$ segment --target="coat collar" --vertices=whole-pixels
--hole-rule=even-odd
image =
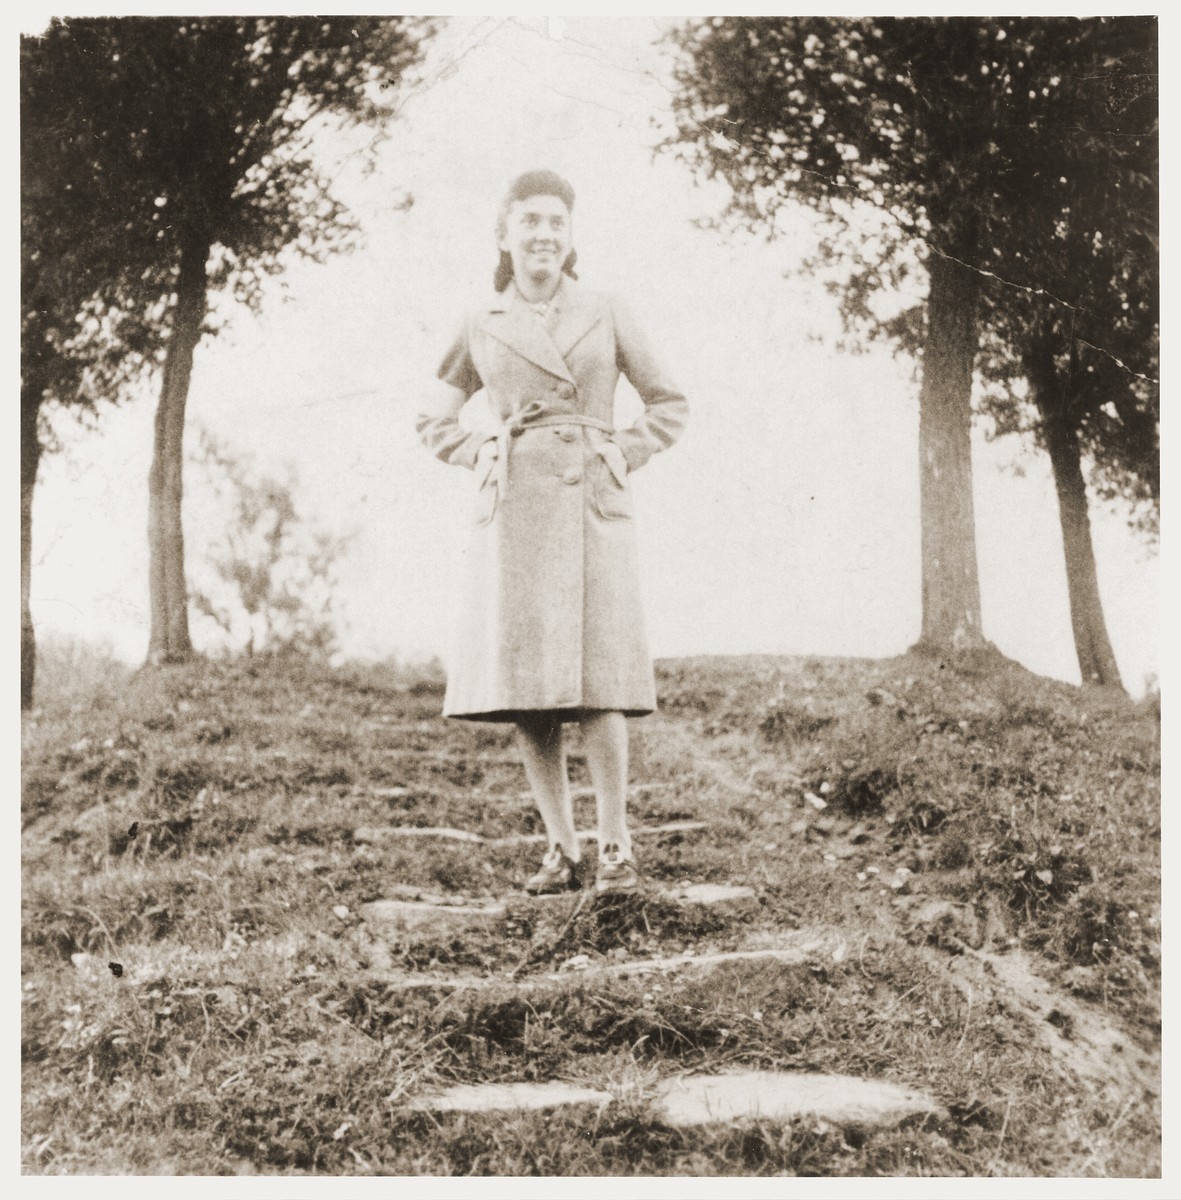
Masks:
[[[481,314],[479,324],[482,329],[546,372],[569,382],[574,382],[565,358],[573,348],[601,319],[601,314],[576,284],[563,275],[551,304],[553,315],[552,329],[541,321],[511,282],[504,292],[496,295]]]

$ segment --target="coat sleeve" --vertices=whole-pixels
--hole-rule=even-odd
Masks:
[[[470,353],[466,322],[444,356],[436,375],[451,390],[441,390],[440,396],[423,405],[416,418],[416,432],[428,450],[445,463],[474,468],[478,448],[487,438],[487,434],[473,434],[464,429],[457,418],[464,404],[483,384]]]
[[[653,454],[672,445],[682,433],[688,417],[687,400],[654,356],[628,307],[617,299],[612,299],[612,307],[615,335],[617,365],[639,393],[645,407],[644,414],[630,426],[616,431],[611,438],[621,447],[631,472],[643,466]]]

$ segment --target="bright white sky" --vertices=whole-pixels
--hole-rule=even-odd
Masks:
[[[340,138],[323,148],[339,192],[365,228],[364,248],[323,266],[293,265],[258,318],[236,311],[226,332],[198,348],[189,415],[263,467],[295,466],[304,510],[323,527],[355,534],[339,594],[345,650],[356,657],[446,655],[466,525],[468,472],[444,467],[421,449],[412,430],[417,404],[464,307],[490,289],[496,206],[507,180],[521,170],[547,164],[567,176],[576,188],[575,239],[584,284],[627,293],[691,402],[686,437],[635,477],[649,637],[656,655],[768,652],[879,656],[900,653],[918,636],[920,615],[916,381],[883,351],[850,358],[833,348],[838,325],[831,301],[817,284],[790,271],[813,237],[804,217],[777,244],[701,232],[691,222],[720,208],[720,193],[696,189],[684,168],[650,153],[669,103],[656,18],[598,20],[494,17],[456,19],[432,54],[429,85],[412,95],[368,176]],[[38,627],[105,641],[133,661],[147,645],[147,483],[155,396],[146,395],[105,416],[96,431],[64,426],[65,451],[47,461],[36,500],[33,606]],[[1077,681],[1055,500],[1047,462],[1011,440],[992,444],[974,443],[975,493],[985,632],[1002,650],[1040,673]],[[1100,587],[1124,682],[1136,693],[1157,666],[1158,567],[1117,514],[1094,513]],[[195,476],[189,486],[188,554],[195,564],[212,532],[201,520],[203,499]],[[621,418],[634,411],[635,397],[621,397]]]

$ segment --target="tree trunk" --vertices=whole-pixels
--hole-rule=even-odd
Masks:
[[[193,654],[188,622],[188,599],[185,575],[182,512],[183,484],[183,441],[185,414],[195,348],[199,340],[206,307],[206,266],[211,240],[202,233],[190,233],[183,244],[171,332],[164,367],[162,388],[155,419],[154,455],[149,478],[149,571],[151,622],[148,662],[155,663],[181,661]]]
[[[975,274],[950,258],[932,252],[928,264],[930,282],[920,396],[919,452],[920,456],[922,560],[922,629],[918,648],[943,653],[984,646],[976,554],[970,444],[972,374],[978,341],[976,319],[978,284]]]
[[[1053,346],[1047,333],[1040,332],[1034,336],[1029,372],[1034,398],[1042,418],[1042,431],[1051,463],[1059,507],[1073,633],[1082,682],[1122,689],[1122,682],[1107,631],[1099,591],[1079,442],[1069,402],[1058,377]]]
[[[33,498],[41,453],[41,446],[38,434],[38,421],[41,396],[31,388],[22,388],[21,405],[21,709],[30,709],[33,703],[36,662],[36,641],[30,606]]]

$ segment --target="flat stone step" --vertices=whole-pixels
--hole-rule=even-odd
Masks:
[[[426,902],[389,899],[373,901],[360,906],[359,913],[366,922],[380,926],[392,926],[404,931],[425,928],[456,930],[491,924],[504,918],[506,909],[502,904],[482,906],[441,904]]]
[[[661,901],[688,906],[719,907],[726,906],[738,908],[758,905],[758,895],[754,888],[745,885],[683,884],[675,887],[647,887],[637,894]],[[572,906],[583,896],[579,890],[538,896],[519,895],[513,897],[510,903],[528,906],[540,905],[555,906],[568,905]]]
[[[495,902],[475,905],[463,902],[450,903],[438,896],[414,895],[412,889],[404,888],[402,898],[381,899],[364,904],[359,909],[360,916],[370,924],[392,926],[402,929],[417,929],[429,926],[452,929],[487,925],[507,916],[508,904]],[[754,890],[748,887],[723,887],[716,885],[691,885],[677,889],[654,893],[658,898],[684,905],[715,905],[758,902]],[[583,893],[571,892],[556,896],[514,898],[514,902],[525,904],[577,903]]]
[[[713,1076],[692,1076],[668,1080],[659,1085],[657,1103],[663,1120],[676,1127],[742,1120],[787,1120],[810,1116],[840,1123],[891,1125],[916,1114],[938,1114],[941,1110],[936,1101],[927,1094],[881,1080],[864,1079],[850,1076],[758,1071],[737,1071]]]
[[[376,844],[395,840],[427,837],[499,848],[527,845],[546,844],[546,834],[526,834],[491,837],[452,827],[385,826],[377,827],[363,826],[353,831],[353,840],[358,843]],[[707,822],[682,820],[655,826],[640,827],[632,831],[633,838],[698,831],[710,828]],[[577,836],[580,842],[597,841],[598,833],[593,831],[580,831]]]
[[[630,831],[633,838],[699,831],[709,828],[709,823],[701,821],[681,820],[654,826],[643,826]],[[543,834],[532,834],[528,835],[512,835],[488,840],[488,844],[499,847],[546,843],[547,837]],[[597,831],[578,831],[577,836],[581,843],[599,840]]]
[[[757,904],[757,894],[754,888],[743,885],[723,885],[703,883],[684,885],[661,894],[666,898],[671,899],[683,904],[693,904],[710,907],[729,906],[737,907]]]
[[[776,962],[791,965],[817,961],[830,962],[846,947],[846,938],[838,929],[801,931],[777,946],[699,955],[688,954],[671,957],[606,963],[589,963],[584,967],[516,978],[504,975],[414,975],[396,974],[383,977],[383,981],[394,991],[443,990],[451,992],[506,987],[527,991],[580,986],[587,981],[616,977],[624,979],[708,971],[725,964],[747,962]]]
[[[773,961],[790,964],[796,964],[812,960],[829,951],[835,939],[830,936],[813,936],[802,937],[798,943],[750,950],[725,951],[702,955],[689,954],[667,958],[655,958],[591,966],[582,975],[608,975],[626,978],[655,974],[665,975],[683,971],[709,970],[720,965],[739,962]]]
[[[483,836],[472,832],[451,827],[440,827],[394,826],[392,827],[359,827],[353,831],[353,841],[359,844],[375,844],[399,839],[422,838],[432,838],[462,842],[472,844],[487,844],[488,839]]]
[[[719,1074],[669,1078],[656,1085],[654,1097],[656,1112],[669,1125],[682,1127],[746,1120],[787,1121],[803,1117],[817,1117],[839,1124],[890,1125],[917,1114],[946,1115],[934,1099],[922,1092],[884,1081],[837,1075],[760,1071],[736,1071]],[[607,1091],[555,1081],[459,1085],[415,1100],[411,1106],[420,1111],[447,1112],[496,1112],[545,1109],[576,1104],[610,1105],[615,1098]]]
[[[473,1085],[457,1085],[439,1093],[416,1099],[410,1107],[420,1111],[449,1112],[480,1112],[547,1109],[567,1105],[592,1103],[600,1105],[611,1103],[613,1098],[610,1093],[587,1087],[582,1087],[557,1081],[542,1082],[492,1083]]]
[[[395,753],[403,757],[420,759],[433,757],[442,761],[453,762],[470,761],[476,765],[503,765],[519,761],[503,757],[481,758],[469,755],[440,753],[435,751],[399,750]],[[377,799],[399,799],[414,795],[421,796],[426,794],[433,788],[429,782],[424,784],[369,788],[367,793]],[[490,803],[511,804],[532,808],[535,802],[531,792],[498,793],[478,791],[479,798]],[[666,791],[682,785],[672,782],[632,784],[628,789],[629,796],[637,797]],[[571,788],[571,800],[594,799],[594,789],[588,785]],[[434,781],[433,790],[439,791],[439,781]]]
[[[409,758],[433,758],[449,762],[471,761],[477,765],[499,765],[512,764],[521,765],[518,760],[502,756],[480,758],[474,755],[442,753],[436,751],[399,749],[394,754]],[[507,794],[481,793],[481,798],[490,802],[511,803],[532,807],[535,799],[530,791]],[[629,785],[628,794],[635,797],[667,791],[681,785],[674,782],[654,782]],[[400,786],[371,788],[368,792],[376,798],[394,799],[421,792],[421,787]],[[578,786],[571,789],[571,800],[593,799],[595,794],[592,786]]]

